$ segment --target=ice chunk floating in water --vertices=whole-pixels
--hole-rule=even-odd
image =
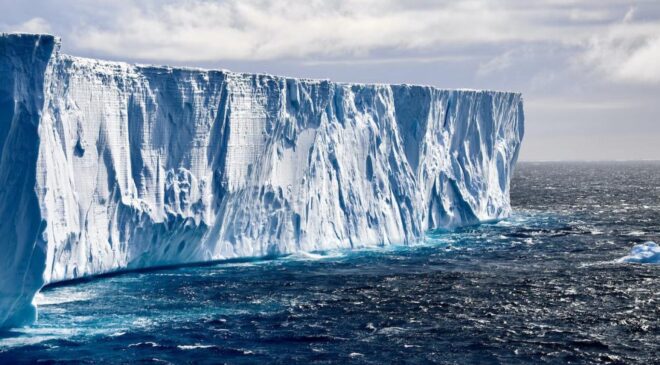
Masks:
[[[0,327],[30,323],[37,314],[31,301],[43,284],[125,269],[243,257],[414,242],[428,229],[449,228],[502,218],[510,214],[509,182],[523,136],[523,111],[520,93],[438,89],[424,86],[347,84],[220,71],[144,66],[79,58],[59,53],[59,39],[44,35],[0,35],[0,251]]]
[[[635,245],[632,249],[630,254],[617,260],[618,262],[643,263],[660,264],[660,246],[654,242],[649,241],[642,244]]]

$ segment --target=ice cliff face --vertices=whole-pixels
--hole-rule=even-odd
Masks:
[[[227,72],[140,66],[60,55],[58,39],[43,35],[1,35],[0,40],[0,274],[0,328],[34,321],[36,311],[31,298],[46,283],[124,269],[240,257],[412,242],[421,238],[426,230],[453,227],[501,218],[509,214],[509,181],[523,134],[522,97],[517,93],[443,90],[423,86],[356,85]]]

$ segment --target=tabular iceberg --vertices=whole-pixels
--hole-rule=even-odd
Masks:
[[[439,89],[424,86],[347,84],[220,71],[143,66],[73,57],[59,53],[59,40],[53,36],[5,34],[0,36],[0,326],[20,326],[36,319],[33,297],[44,284],[124,269],[232,258],[399,243],[408,244],[422,238],[425,230],[449,228],[502,218],[510,212],[509,182],[523,136],[523,101],[519,93]]]

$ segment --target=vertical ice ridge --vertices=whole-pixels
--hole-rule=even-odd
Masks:
[[[0,39],[0,145],[1,149],[0,164],[0,253],[0,321],[0,327],[23,325],[36,319],[36,309],[31,303],[33,295],[44,283],[42,276],[46,260],[46,243],[42,234],[46,222],[39,209],[39,202],[35,193],[38,150],[41,112],[44,102],[44,85],[52,54],[58,48],[58,40],[50,36],[2,35]]]
[[[0,246],[16,253],[0,274],[8,278],[0,308],[1,322],[13,324],[9,317],[30,321],[30,297],[45,283],[125,269],[237,257],[274,255],[295,252],[415,242],[429,229],[446,229],[505,217],[510,212],[508,188],[523,132],[522,98],[519,94],[483,91],[441,90],[425,86],[340,84],[322,80],[302,80],[265,75],[133,65],[72,57],[52,51],[58,47],[37,44],[38,36],[0,37],[0,75],[6,82],[0,88],[0,142],[3,152],[0,179],[12,179],[18,156],[26,158],[25,191],[14,184],[10,195],[0,189],[0,207],[5,215],[24,220],[21,240],[3,240]],[[30,120],[32,135],[16,139],[9,138],[20,120]],[[30,273],[22,291],[19,279],[24,272]],[[29,258],[28,246],[36,241],[35,257]],[[19,205],[21,214],[8,211],[10,204]],[[41,54],[38,68],[29,54]],[[0,225],[0,231],[11,233],[7,225]],[[19,153],[23,149],[35,151],[32,155]],[[9,196],[25,200],[16,204]],[[17,104],[25,109],[6,108]]]

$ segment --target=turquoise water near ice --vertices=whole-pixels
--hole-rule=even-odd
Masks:
[[[658,363],[660,359],[660,266],[618,262],[637,243],[660,240],[660,162],[637,163],[520,163],[512,187],[513,216],[505,221],[446,232],[429,232],[425,244],[354,251],[322,252],[261,260],[246,260],[130,273],[48,288],[39,295],[39,322],[33,326],[0,333],[0,363],[66,362],[77,363],[393,363],[558,363]]]

